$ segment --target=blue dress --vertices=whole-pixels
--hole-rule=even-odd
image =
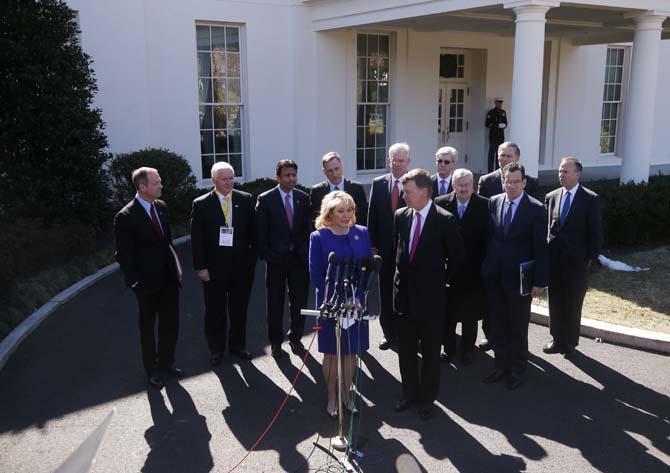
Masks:
[[[316,302],[317,308],[322,305],[329,252],[334,252],[338,259],[349,258],[371,258],[371,247],[369,234],[365,227],[354,225],[347,235],[335,235],[329,228],[323,228],[314,232],[310,235],[309,262],[310,277],[316,289]],[[367,321],[357,322],[341,332],[341,353],[347,355],[364,353],[369,347],[369,330]],[[318,324],[322,327],[318,332],[318,351],[327,354],[336,354],[335,324],[333,320],[321,319]],[[330,287],[328,293],[332,293]]]

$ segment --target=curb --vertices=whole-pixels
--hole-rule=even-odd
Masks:
[[[73,297],[94,283],[114,272],[119,269],[118,263],[113,263],[88,276],[57,294],[14,328],[0,344],[0,370],[1,370],[22,341],[26,338],[53,312],[59,307]],[[190,235],[186,235],[173,240],[173,245],[179,245],[190,240]]]
[[[627,347],[662,353],[666,354],[670,354],[670,334],[661,333],[647,330],[632,328],[601,321],[582,317],[581,322],[580,336],[596,339],[600,339],[600,341]],[[548,309],[540,306],[531,305],[531,322],[545,326],[549,326],[549,316]]]

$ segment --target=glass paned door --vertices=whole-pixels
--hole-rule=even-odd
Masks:
[[[469,124],[467,115],[468,107],[468,87],[464,84],[451,84],[447,82],[441,82],[438,97],[438,147],[449,146],[456,148],[460,156],[464,158],[467,153],[467,133],[469,128]]]

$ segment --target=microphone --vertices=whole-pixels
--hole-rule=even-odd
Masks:
[[[382,257],[378,255],[374,255],[370,263],[370,269],[368,278],[366,284],[364,288],[363,297],[363,315],[367,315],[367,301],[370,288],[373,278],[374,273],[378,273],[381,268],[382,264]]]
[[[372,265],[373,271],[377,272],[381,269],[383,260],[381,256],[379,255],[374,255],[372,259]]]
[[[331,269],[334,262],[337,265],[336,255],[335,252],[330,252],[328,256],[328,264],[325,276],[324,294],[321,307],[322,316],[327,308],[328,304],[328,297]]]

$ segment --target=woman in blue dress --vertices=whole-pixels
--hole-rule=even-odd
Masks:
[[[341,191],[333,191],[325,196],[322,202],[320,214],[315,221],[316,230],[310,235],[309,260],[309,267],[311,279],[316,289],[316,300],[317,308],[321,307],[324,296],[326,274],[329,254],[333,251],[339,261],[345,258],[355,258],[359,261],[364,258],[371,258],[371,247],[369,235],[366,228],[355,224],[355,202],[349,194]],[[356,322],[342,330],[341,337],[342,371],[343,375],[343,404],[350,411],[355,413],[355,408],[350,396],[350,389],[358,355],[366,351],[369,347],[368,321]],[[337,371],[335,325],[332,319],[320,320],[321,327],[318,333],[318,351],[324,354],[323,370],[328,392],[327,412],[332,418],[338,415],[337,394]],[[331,273],[327,294],[329,298],[333,293],[333,276]]]

